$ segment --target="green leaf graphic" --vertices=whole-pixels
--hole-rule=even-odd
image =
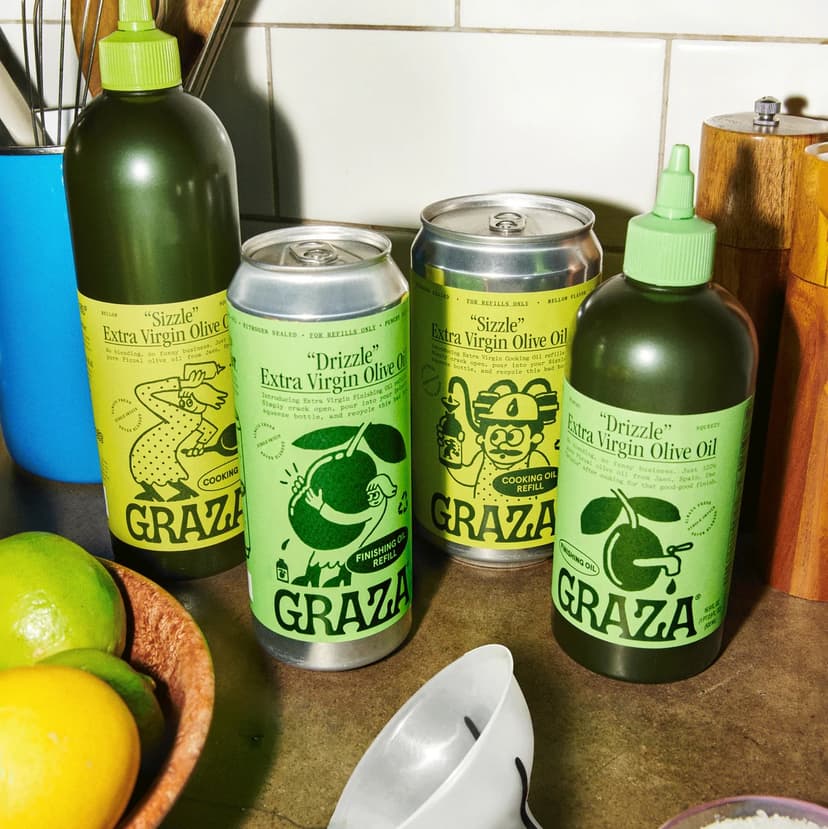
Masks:
[[[371,424],[365,429],[364,439],[375,455],[384,461],[390,463],[398,463],[406,458],[406,449],[403,435],[395,428],[385,424]]]
[[[357,427],[341,426],[336,426],[316,430],[305,434],[293,441],[293,445],[299,448],[322,450],[329,449],[346,443],[358,432]]]
[[[649,497],[634,497],[629,499],[631,505],[637,514],[650,520],[662,522],[670,522],[680,520],[680,514],[677,508],[671,503],[661,499]]]
[[[589,502],[581,513],[581,531],[585,534],[595,534],[604,532],[616,521],[622,508],[621,500],[615,497],[600,497]]]

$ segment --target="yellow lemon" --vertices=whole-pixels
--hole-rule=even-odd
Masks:
[[[137,727],[126,705],[117,693],[99,678],[77,668],[41,665],[12,668],[0,672],[0,826],[7,829],[111,829],[116,825],[128,802],[138,774],[140,749]]]
[[[59,651],[75,648],[95,648],[120,655],[124,648],[127,622],[123,599],[117,585],[107,569],[92,555],[75,543],[59,535],[45,532],[25,532],[0,539],[0,668],[29,665]]]
[[[82,669],[100,678],[118,693],[127,705],[138,728],[142,752],[142,772],[151,773],[159,764],[166,747],[166,725],[163,712],[155,693],[156,682],[150,677],[134,669],[127,661],[103,651],[88,648],[62,651],[48,657],[39,664],[48,665],[60,665]]]

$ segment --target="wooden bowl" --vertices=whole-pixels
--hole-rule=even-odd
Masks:
[[[156,692],[167,719],[169,749],[153,780],[138,782],[134,795],[116,829],[156,829],[173,806],[194,769],[205,743],[212,718],[215,685],[212,659],[204,636],[192,617],[173,596],[151,580],[117,563],[102,560],[121,588],[127,609],[129,630],[124,657],[137,669],[153,677],[157,684]]]

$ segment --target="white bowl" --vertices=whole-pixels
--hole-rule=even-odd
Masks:
[[[533,761],[534,738],[530,714],[524,697],[514,677],[512,656],[506,646],[491,644],[470,651],[440,671],[422,687],[397,711],[366,751],[345,786],[328,829],[455,829],[464,825],[481,829],[539,829],[526,804]]]

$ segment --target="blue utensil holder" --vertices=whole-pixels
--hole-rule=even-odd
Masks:
[[[98,483],[101,477],[81,328],[73,256],[63,181],[63,147],[49,148],[5,148],[0,150],[0,427],[10,456],[23,469],[52,480],[80,483]]]

